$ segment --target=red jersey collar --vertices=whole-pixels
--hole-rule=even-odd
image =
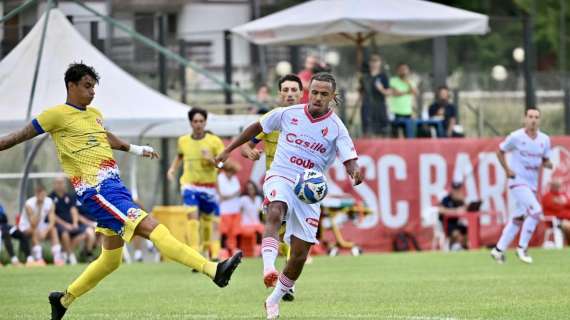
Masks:
[[[308,119],[313,123],[322,121],[331,116],[333,112],[333,110],[331,107],[327,113],[317,118],[313,118],[311,114],[309,113],[308,108],[308,104],[305,104],[304,109],[304,111]]]

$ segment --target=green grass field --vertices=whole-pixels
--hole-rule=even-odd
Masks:
[[[486,251],[459,253],[419,253],[366,255],[358,257],[315,257],[313,264],[307,265],[297,285],[297,293],[295,302],[281,304],[281,319],[375,319],[447,320],[456,319],[570,319],[570,251],[530,250],[536,264],[524,265],[509,251],[506,265],[496,265],[489,257]],[[238,269],[228,288],[219,289],[207,278],[174,263],[125,265],[101,283],[96,289],[77,300],[67,314],[67,319],[262,319],[264,315],[262,304],[269,291],[261,282],[261,259],[247,259]],[[63,289],[86,265],[74,267],[17,268],[5,267],[0,269],[0,319],[49,319],[48,293],[55,289]]]

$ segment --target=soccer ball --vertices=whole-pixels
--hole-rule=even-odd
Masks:
[[[309,204],[313,204],[318,202],[322,200],[327,194],[328,188],[325,176],[321,172],[311,169],[307,169],[301,174],[297,175],[294,188],[294,191],[298,198],[305,203]]]

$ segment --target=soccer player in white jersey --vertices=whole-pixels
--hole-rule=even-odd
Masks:
[[[492,258],[499,263],[504,263],[506,250],[522,226],[522,230],[516,253],[521,262],[529,263],[533,261],[527,252],[529,242],[542,214],[542,208],[537,198],[537,190],[540,171],[541,167],[552,169],[553,165],[550,161],[550,151],[551,147],[550,138],[539,130],[540,116],[539,110],[533,108],[525,110],[524,127],[511,133],[499,146],[498,158],[508,177],[508,186],[516,204],[516,209],[511,213],[510,218],[502,233],[501,237],[495,248],[491,252]],[[508,163],[505,158],[505,153],[511,153]]]
[[[353,179],[354,186],[362,183],[362,177],[357,164],[357,155],[352,141],[345,126],[329,106],[335,95],[336,83],[334,77],[327,73],[318,73],[311,79],[309,87],[309,103],[283,108],[274,109],[245,130],[215,159],[219,162],[224,162],[232,151],[241,145],[249,141],[260,132],[269,133],[276,130],[280,131],[275,158],[266,176],[264,187],[264,195],[269,199],[264,236],[262,243],[262,253],[264,268],[264,277],[270,272],[277,274],[275,288],[265,302],[267,319],[276,319],[279,315],[279,303],[283,295],[292,287],[300,275],[311,246],[317,242],[316,236],[320,214],[320,204],[307,204],[300,201],[293,192],[294,182],[297,175],[303,173],[306,168],[325,172],[337,155],[343,163],[349,176]],[[281,274],[275,269],[275,262],[278,252],[278,231],[283,217],[285,217],[286,229],[284,240],[291,246],[291,256]]]

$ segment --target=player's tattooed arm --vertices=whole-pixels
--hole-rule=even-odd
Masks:
[[[261,133],[263,129],[259,122],[255,122],[249,126],[239,135],[215,158],[215,162],[219,164],[220,163],[224,163],[227,159],[232,151],[245,143],[249,141],[254,137]]]
[[[361,171],[356,159],[351,159],[344,162],[344,165],[348,175],[352,178],[354,182],[353,185],[359,185],[362,181],[363,180]]]
[[[8,149],[22,142],[29,140],[38,135],[38,134],[34,127],[32,123],[30,123],[23,128],[19,130],[2,137],[0,137],[0,151]]]
[[[107,138],[112,149],[128,152],[130,147],[130,144],[111,133],[112,132],[107,131]]]

